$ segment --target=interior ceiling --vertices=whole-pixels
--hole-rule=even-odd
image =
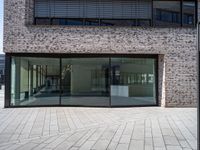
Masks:
[[[155,62],[153,58],[147,58],[149,59],[143,58],[111,58],[111,59],[113,65],[117,65],[119,66],[123,64],[123,65],[127,65],[123,67],[128,67],[128,66],[132,68],[136,67],[137,68],[143,68],[143,70],[145,69],[146,71],[152,68],[153,63]],[[60,59],[58,58],[41,58],[32,57],[28,58],[23,58],[23,60],[27,61],[31,65],[37,65],[45,67],[44,68],[44,70],[46,65],[47,67],[47,74],[50,75],[59,75],[60,71]],[[74,65],[78,65],[79,67],[84,66],[88,66],[88,67],[93,65],[98,66],[105,66],[105,65],[109,66],[109,59],[107,58],[65,58],[67,59],[62,59],[62,69],[64,69],[64,67],[71,64]]]
[[[109,59],[107,58],[65,58],[67,59],[62,59],[62,64],[80,64],[78,65],[87,64],[96,64],[94,65],[101,64],[109,64]],[[112,63],[122,63],[127,64],[125,63],[137,64],[144,65],[148,64],[152,64],[154,63],[154,59],[148,58],[149,59],[141,58],[113,58],[111,59]],[[28,60],[31,65],[45,65],[57,67],[59,68],[59,64],[60,60],[57,58],[26,58],[27,62]]]

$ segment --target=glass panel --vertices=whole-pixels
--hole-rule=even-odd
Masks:
[[[114,106],[120,106],[139,105],[155,105],[156,103],[156,95],[155,80],[156,76],[155,69],[155,59],[145,58],[112,58],[111,61],[111,74],[112,78],[111,83],[111,105]]]
[[[147,27],[151,25],[151,20],[138,20],[138,26]]]
[[[60,81],[59,77],[60,73],[59,66],[59,59],[49,58],[44,58],[24,57],[12,57],[12,63],[11,72],[12,70],[11,79],[11,105],[15,106],[26,105],[54,105],[59,104],[59,95],[60,91],[59,86]]]
[[[99,24],[99,19],[85,19],[85,25],[87,25],[98,26]]]
[[[153,3],[154,11],[153,9],[154,13],[154,24],[157,26],[180,26],[181,21],[180,20],[181,16],[180,9],[180,1],[154,1]]]
[[[71,59],[69,58],[65,58],[67,59],[62,59],[62,80],[61,78],[62,84],[62,93],[61,104],[64,105],[75,105],[96,106],[109,106],[109,59],[107,58],[75,58]]]
[[[67,25],[83,25],[83,19],[67,19]]]
[[[183,1],[183,25],[186,26],[194,26],[195,22],[195,2],[193,1]]]
[[[49,22],[51,22],[49,18],[36,18],[35,20],[35,24],[38,25],[50,25],[51,23]]]
[[[104,20],[101,20],[101,25],[104,26],[136,26],[136,20],[115,20],[109,19],[111,20],[106,19],[102,19]]]
[[[67,25],[67,19],[52,19],[52,25]]]

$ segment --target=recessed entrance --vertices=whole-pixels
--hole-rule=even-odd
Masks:
[[[149,56],[143,55],[139,56],[129,55],[124,56],[120,55],[113,56],[105,55],[104,57],[90,56],[83,56],[80,55],[72,57],[53,58],[41,57],[32,57],[12,56],[11,63],[11,99],[10,106],[47,106],[51,105],[84,106],[103,106],[107,107],[114,106],[144,106],[148,105],[150,106],[157,105],[157,56]]]

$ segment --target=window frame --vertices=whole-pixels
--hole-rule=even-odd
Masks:
[[[45,107],[56,106],[61,107],[65,106],[70,107],[76,106],[81,107],[135,107],[154,106],[158,106],[160,105],[159,100],[159,93],[158,86],[159,76],[158,59],[158,55],[154,54],[108,54],[84,54],[78,54],[72,53],[74,54],[66,54],[62,55],[58,54],[51,54],[43,53],[39,54],[29,53],[7,53],[6,56],[6,78],[5,83],[6,87],[5,92],[5,108],[27,107]],[[15,105],[17,106],[11,105],[11,73],[12,57],[19,57],[23,58],[24,57],[28,57],[49,58],[53,58],[60,59],[59,64],[60,62],[60,69],[62,66],[62,59],[65,58],[107,58],[109,59],[109,63],[111,66],[111,58],[117,58],[121,57],[126,58],[151,58],[155,59],[155,66],[154,71],[155,69],[155,99],[156,103],[155,104],[139,105],[123,105],[115,106],[111,105],[111,94],[110,97],[110,105],[108,106],[95,106],[75,105],[65,105],[61,104],[61,99],[62,93],[60,93],[59,102],[59,104],[58,105],[52,104],[54,105]],[[61,76],[61,69],[60,71],[60,78]],[[111,76],[111,71],[110,74]]]
[[[183,27],[196,27],[198,14],[198,1],[196,0],[151,0],[152,11],[152,15],[150,19],[140,19],[136,18],[132,19],[126,19],[129,20],[136,20],[136,26],[140,26],[138,22],[141,20],[149,20],[150,24],[149,23],[149,27],[174,27],[172,26],[167,25],[165,26],[157,26],[155,23],[154,14],[155,16],[154,7],[154,2],[159,1],[179,1],[180,3],[180,22],[178,26]],[[57,24],[60,26],[104,26],[102,25],[101,24],[101,20],[110,20],[107,18],[63,18],[57,17],[59,18],[51,17],[35,17],[35,0],[34,3],[34,25],[39,25],[36,22],[37,19],[50,19],[50,24],[48,25],[53,25],[52,23],[52,19],[83,19],[83,24],[81,25],[61,25]],[[194,17],[194,21],[192,25],[188,24],[184,24],[184,20],[183,5],[184,2],[194,2],[195,4]],[[98,25],[88,24],[86,24],[86,20],[88,19],[89,21],[90,19],[99,20],[99,21]],[[115,19],[111,18],[109,19],[118,20],[127,20],[125,19]],[[176,25],[175,27],[177,27]],[[173,21],[173,18],[172,19]]]

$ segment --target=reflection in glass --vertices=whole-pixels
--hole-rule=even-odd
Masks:
[[[136,26],[136,20],[131,20],[123,19],[125,20],[115,19],[117,20],[111,19],[102,19],[101,22],[101,26]]]
[[[62,82],[62,99],[61,103],[64,105],[76,105],[97,106],[109,106],[109,59],[107,58],[75,58],[71,59],[65,58],[67,59],[62,59],[62,68],[61,72],[62,76],[61,80]]]
[[[45,58],[41,58],[21,57],[13,57],[12,60],[12,65],[11,69],[12,73],[11,78],[11,105],[17,106],[24,105],[54,105],[59,104],[59,90],[60,92],[59,85],[59,72],[60,74],[59,65],[59,59]]]
[[[156,74],[155,69],[156,63],[156,59],[152,58],[129,58],[125,57],[99,58],[101,57],[93,58],[47,58],[25,57],[12,57],[11,68],[11,106],[22,106],[45,105],[62,105],[95,106],[122,106],[145,105],[156,105]]]
[[[180,5],[180,1],[176,0],[172,1],[168,0],[169,1],[160,1],[156,0],[153,2],[154,12],[154,24],[157,26],[180,26],[181,20]]]
[[[85,25],[87,25],[98,26],[100,21],[98,20],[100,19],[85,19]]]
[[[184,0],[183,3],[183,25],[186,26],[194,26],[195,22],[195,1],[188,1]]]
[[[48,18],[36,18],[35,20],[35,24],[38,25],[50,25],[51,23],[50,19]]]
[[[111,84],[111,105],[113,106],[144,105],[155,105],[156,103],[155,78],[156,74],[155,73],[155,59],[129,58],[112,58],[111,61],[111,71],[112,77]]]

